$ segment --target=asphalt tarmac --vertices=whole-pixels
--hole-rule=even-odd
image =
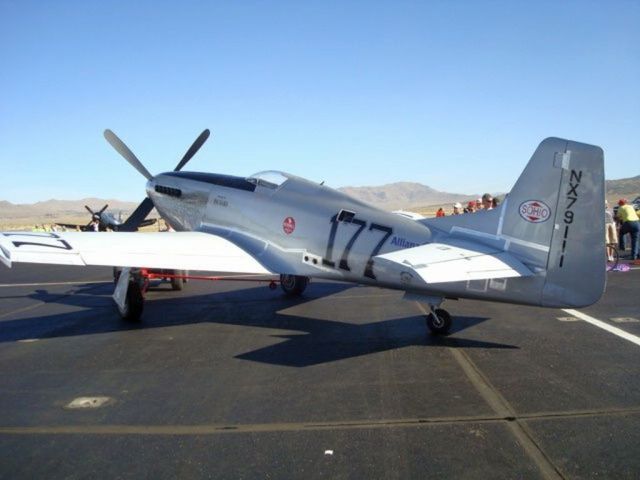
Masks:
[[[149,291],[142,324],[133,325],[121,322],[110,299],[113,288],[110,269],[21,265],[0,270],[0,478],[305,478],[639,478],[640,472],[640,270],[608,273],[608,289],[600,303],[577,312],[451,300],[444,305],[454,317],[454,332],[446,338],[429,336],[419,304],[402,300],[399,292],[336,283],[312,282],[302,298],[290,299],[262,284],[231,282],[189,282],[183,292],[173,292],[166,283]],[[93,408],[70,408],[73,401]]]

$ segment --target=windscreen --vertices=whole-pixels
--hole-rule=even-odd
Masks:
[[[256,185],[272,189],[276,189],[283,185],[288,179],[283,173],[276,171],[263,171],[247,177],[247,181],[248,181]]]

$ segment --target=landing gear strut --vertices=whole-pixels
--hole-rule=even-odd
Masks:
[[[285,274],[281,274],[280,279],[281,287],[285,294],[289,296],[298,296],[302,294],[306,288],[309,282],[309,278],[304,276],[300,276]]]
[[[439,308],[435,308],[435,306],[431,306],[431,313],[426,316],[426,323],[428,327],[432,334],[437,335],[444,335],[448,334],[451,327],[452,320],[450,314],[446,310]]]
[[[118,277],[115,291],[113,297],[119,313],[123,319],[129,322],[138,322],[142,315],[144,304],[144,292],[147,286],[144,279],[141,275],[139,269],[133,269],[125,268],[118,272]]]

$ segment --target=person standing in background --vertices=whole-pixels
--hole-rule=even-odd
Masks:
[[[634,207],[628,204],[626,199],[620,199],[618,203],[619,207],[617,212],[617,216],[621,224],[619,243],[619,249],[623,252],[625,248],[624,239],[624,235],[628,233],[631,237],[631,259],[636,260],[640,259],[639,251],[640,229],[640,219],[635,211]]]

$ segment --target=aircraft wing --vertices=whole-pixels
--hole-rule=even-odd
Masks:
[[[400,276],[401,280],[408,282],[415,277],[422,279],[427,284],[475,280],[530,276],[534,273],[514,256],[506,252],[470,242],[453,242],[451,243],[430,243],[377,256],[373,259],[376,266],[385,270],[388,274]]]
[[[9,267],[15,262],[75,265],[91,265],[233,272],[266,274],[270,273],[250,255],[232,243],[215,235],[199,232],[63,232],[59,233],[3,232],[0,236],[0,261]]]

